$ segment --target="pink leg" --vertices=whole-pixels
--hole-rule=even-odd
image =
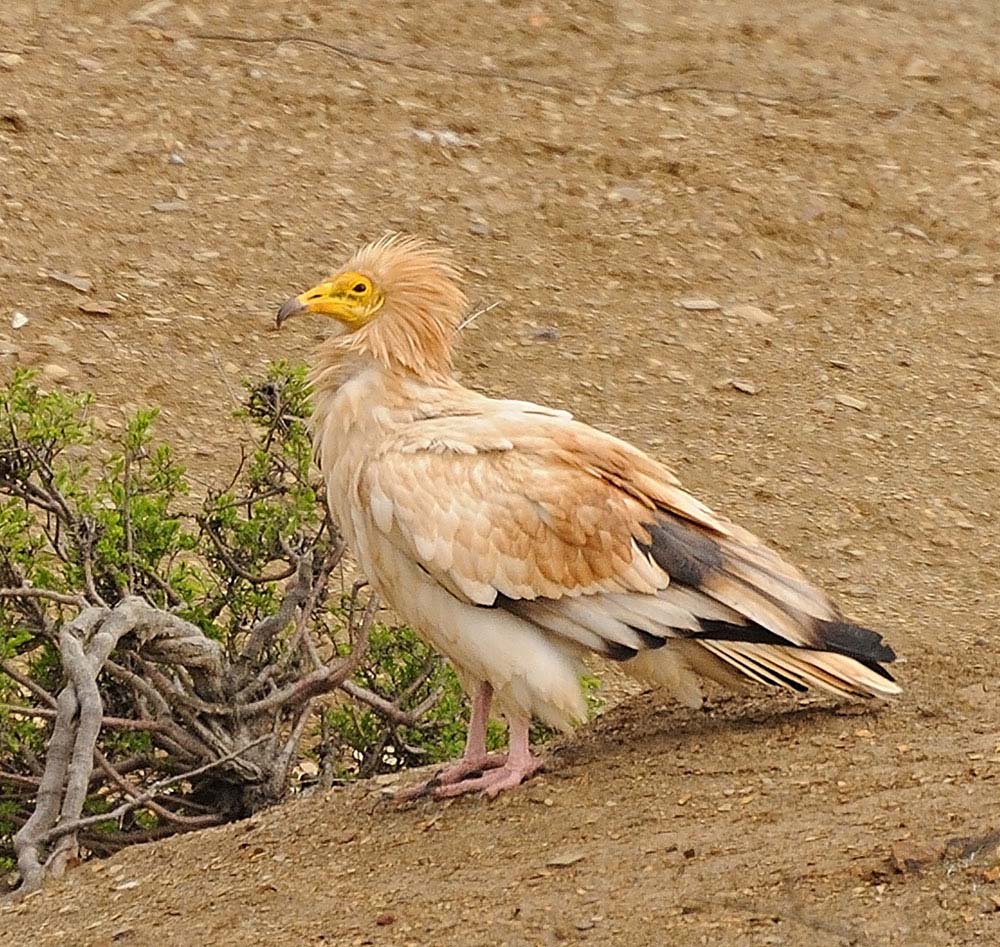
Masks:
[[[489,798],[494,798],[502,791],[516,787],[544,766],[543,760],[531,752],[529,731],[530,721],[525,718],[514,718],[509,721],[509,753],[503,765],[489,770],[481,775],[444,785],[440,785],[431,790],[436,798],[445,798],[482,790]]]
[[[395,794],[395,800],[404,801],[428,795],[435,795],[438,787],[459,783],[471,774],[503,766],[507,759],[507,753],[487,753],[486,737],[493,692],[490,684],[483,682],[479,686],[473,698],[471,715],[465,749],[460,759],[438,771],[431,779],[415,787],[403,790]]]

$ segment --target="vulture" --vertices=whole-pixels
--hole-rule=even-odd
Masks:
[[[688,493],[667,467],[629,443],[575,420],[568,412],[525,401],[490,398],[463,386],[452,373],[452,352],[468,304],[449,254],[413,237],[393,234],[362,247],[337,273],[282,305],[276,325],[302,312],[329,316],[334,326],[311,366],[314,450],[326,484],[331,511],[371,586],[394,611],[451,662],[471,700],[471,715],[463,757],[436,774],[419,792],[442,798],[479,790],[491,797],[520,784],[543,765],[528,738],[532,719],[567,732],[587,716],[580,680],[590,652],[612,660],[637,679],[668,690],[687,706],[700,706],[702,678],[736,689],[748,682],[802,692],[812,687],[841,697],[887,697],[900,691],[886,667],[896,656],[878,633],[847,620],[829,598],[771,548]],[[508,753],[487,753],[485,729],[493,707],[505,718],[509,729]]]

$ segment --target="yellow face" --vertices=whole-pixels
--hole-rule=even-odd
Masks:
[[[385,297],[369,277],[357,272],[343,272],[287,301],[279,311],[277,319],[278,326],[293,315],[303,312],[310,312],[330,316],[345,325],[349,331],[354,331],[369,322],[384,304]]]

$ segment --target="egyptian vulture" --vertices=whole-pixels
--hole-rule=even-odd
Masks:
[[[688,706],[700,705],[700,677],[736,688],[748,681],[800,691],[813,687],[841,696],[889,696],[900,692],[884,665],[896,657],[879,634],[845,620],[830,599],[770,548],[687,493],[669,470],[636,447],[573,419],[569,413],[524,401],[489,398],[461,385],[452,375],[451,354],[467,303],[449,256],[412,237],[391,235],[361,248],[339,272],[281,306],[277,322],[306,311],[331,317],[336,330],[320,347],[312,371],[315,453],[326,482],[330,508],[371,585],[388,604],[452,663],[473,703],[464,756],[434,777],[424,790],[442,798],[481,789],[491,796],[519,784],[542,766],[528,739],[532,717],[566,731],[586,717],[580,679],[588,651],[610,658],[636,678],[666,688]],[[509,753],[487,754],[486,724],[494,704],[509,724]]]

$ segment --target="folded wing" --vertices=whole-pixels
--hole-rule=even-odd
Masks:
[[[838,694],[889,695],[899,690],[883,666],[896,656],[877,633],[845,621],[827,597],[753,535],[718,516],[686,492],[666,469],[632,446],[557,413],[521,403],[505,403],[502,409],[433,416],[411,425],[367,463],[360,484],[362,502],[399,555],[409,557],[455,597],[481,608],[503,608],[574,648],[591,650],[616,660],[649,664],[665,644],[686,669],[730,685],[742,679],[799,690],[815,686]]]

